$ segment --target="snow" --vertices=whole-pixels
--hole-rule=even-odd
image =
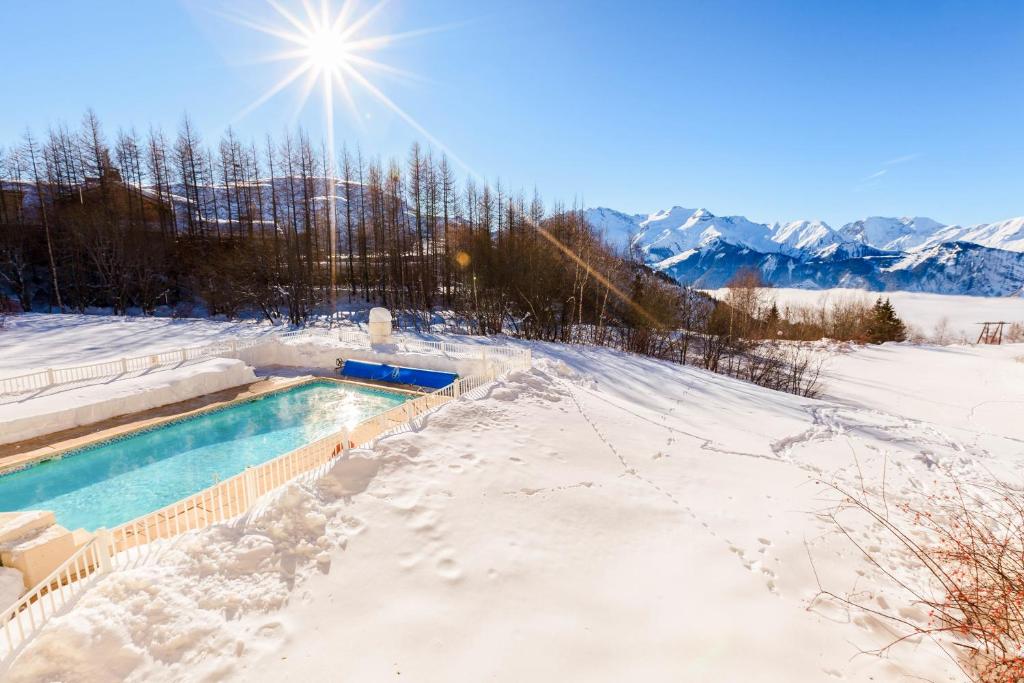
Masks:
[[[71,314],[57,315],[31,313],[9,317],[0,332],[0,377],[15,375],[42,368],[83,365],[114,358],[133,356],[213,343],[227,336],[242,337],[265,335],[273,331],[272,326],[249,323],[225,323],[202,319],[176,319],[145,317],[121,317]]]
[[[890,251],[903,251],[917,247],[929,240],[944,225],[929,218],[916,217],[889,218],[885,217],[871,217],[842,226],[838,232],[844,240],[859,242],[875,248]]]
[[[80,385],[59,385],[41,392],[3,397],[0,401],[0,444],[12,443],[120,416],[163,406],[255,382],[257,378],[252,369],[241,360],[227,359],[211,359],[112,381],[108,378]]]
[[[981,297],[896,291],[888,292],[871,292],[855,289],[836,289],[816,290],[789,288],[773,288],[768,290],[782,309],[785,305],[818,306],[850,299],[872,302],[879,296],[890,299],[900,317],[926,335],[931,335],[939,323],[944,319],[948,322],[948,334],[953,342],[961,337],[972,342],[977,338],[980,328],[976,323],[986,321],[1024,322],[1024,297]],[[720,299],[729,290],[722,288],[708,291]]]
[[[802,220],[774,226],[772,240],[780,244],[783,252],[792,255],[797,255],[807,252],[819,252],[825,249],[835,249],[838,244],[835,239],[834,231],[825,223],[821,221],[814,221]]]
[[[15,569],[4,567],[0,567],[0,605],[9,606],[19,599],[24,591],[24,587],[22,573]]]
[[[945,227],[935,232],[933,236],[925,242],[925,247],[942,242],[959,241],[971,242],[994,248],[1020,252],[1024,252],[1024,216],[989,224],[980,224],[968,227],[963,227],[954,225]]]
[[[832,349],[821,401],[777,393],[703,371],[605,349],[534,343],[535,369],[502,379],[482,396],[455,401],[370,450],[352,452],[319,481],[297,481],[277,491],[239,520],[158,545],[144,562],[101,578],[67,613],[53,619],[0,677],[13,681],[313,680],[514,681],[524,680],[669,681],[964,680],[952,662],[930,641],[900,644],[882,658],[860,654],[894,639],[880,621],[817,600],[818,582],[840,593],[854,588],[874,605],[893,605],[912,617],[916,608],[817,513],[828,501],[822,482],[877,486],[882,476],[895,501],[939,486],[936,463],[968,479],[991,469],[1019,478],[1022,426],[1013,420],[1024,400],[1024,346],[926,348],[893,344],[845,352]],[[912,580],[913,564],[865,521],[851,531]]]

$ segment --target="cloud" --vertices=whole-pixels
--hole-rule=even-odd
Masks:
[[[853,188],[853,192],[861,192],[878,186],[880,182],[880,179],[888,173],[888,169],[883,168],[860,180]]]
[[[893,166],[909,162],[921,157],[921,153],[913,153],[901,156],[883,162],[881,166]]]
[[[880,184],[880,179],[887,174],[890,168],[895,166],[913,161],[921,157],[921,153],[912,153],[897,157],[884,161],[880,164],[881,168],[867,176],[858,182],[853,189],[856,193],[876,187]]]

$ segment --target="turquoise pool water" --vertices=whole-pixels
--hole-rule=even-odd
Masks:
[[[261,463],[405,402],[410,395],[325,381],[316,381],[240,404],[78,451],[10,474],[0,476],[0,511],[42,509],[54,511],[58,522],[69,529],[112,527],[163,507],[243,471],[248,466]]]

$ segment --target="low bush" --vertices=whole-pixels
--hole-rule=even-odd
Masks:
[[[826,516],[838,529],[913,605],[926,609],[927,621],[919,622],[906,617],[897,607],[882,610],[862,597],[841,594],[822,589],[821,595],[884,619],[900,634],[885,650],[906,639],[922,636],[933,639],[958,663],[966,675],[980,683],[1017,683],[1024,680],[1024,491],[998,481],[969,485],[948,474],[948,484],[941,493],[922,496],[919,500],[891,505],[883,493],[877,497],[832,486],[842,496],[840,504]],[[902,551],[900,557],[859,543],[842,516],[849,511],[859,512],[884,531]],[[908,560],[917,577],[907,576]]]

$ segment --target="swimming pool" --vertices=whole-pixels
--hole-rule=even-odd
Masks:
[[[180,500],[244,470],[247,466],[258,465],[412,399],[414,395],[325,380],[318,380],[86,448],[0,477],[0,511],[39,509],[54,511],[57,521],[67,529],[113,527]]]

